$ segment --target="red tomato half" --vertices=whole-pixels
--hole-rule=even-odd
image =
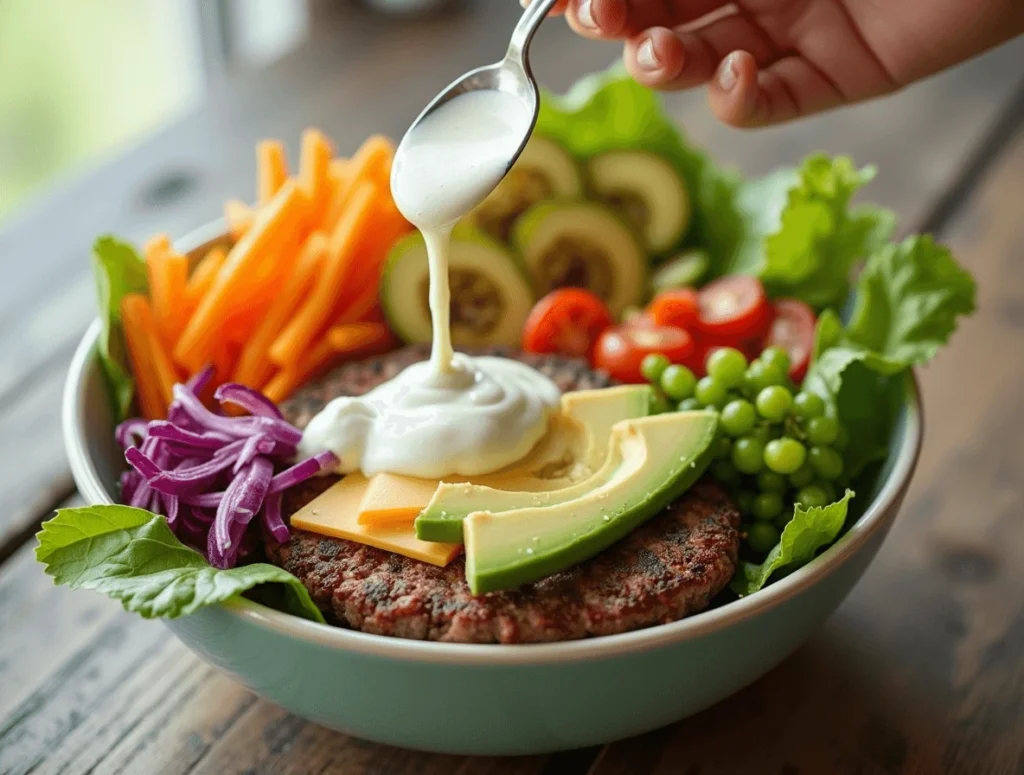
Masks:
[[[581,357],[589,356],[597,337],[614,322],[608,309],[600,298],[587,290],[576,288],[564,288],[553,291],[545,296],[534,306],[524,326],[523,347],[526,351],[536,353],[553,353]]]
[[[697,292],[692,289],[687,288],[665,291],[657,294],[648,306],[646,312],[656,326],[672,326],[681,328],[691,331],[698,322],[700,314],[699,299]]]
[[[699,291],[699,318],[695,327],[700,336],[710,344],[739,346],[741,342],[762,339],[769,331],[774,313],[761,284],[756,278],[745,276],[727,276],[711,282]]]
[[[791,365],[789,376],[798,384],[804,380],[813,348],[814,334],[816,319],[813,310],[805,303],[792,299],[781,299],[774,302],[775,318],[765,343],[765,347],[776,345],[782,347],[789,353]]]
[[[695,350],[694,341],[686,331],[680,328],[657,326],[642,326],[620,325],[606,330],[597,341],[593,356],[594,366],[607,372],[614,378],[624,383],[641,383],[645,381],[640,370],[641,363],[646,356],[653,353],[663,354],[673,363],[683,363],[691,357]]]

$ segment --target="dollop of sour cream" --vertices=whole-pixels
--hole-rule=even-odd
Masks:
[[[436,479],[456,474],[469,476],[496,471],[524,457],[546,432],[550,411],[559,402],[559,391],[551,381],[532,368],[505,358],[456,356],[453,370],[440,376],[433,373],[429,362],[415,364],[361,398],[334,398],[307,426],[300,447],[300,456],[328,449],[340,457],[342,473],[360,471],[368,476],[381,472]]]
[[[496,91],[477,91],[458,96],[427,117],[405,136],[395,155],[391,183],[394,199],[402,214],[423,233],[428,253],[432,339],[431,360],[410,367],[362,397],[333,399],[307,426],[299,450],[304,457],[329,449],[339,457],[341,473],[360,471],[367,476],[383,472],[426,478],[490,473],[520,460],[541,439],[559,402],[559,390],[548,378],[521,362],[495,357],[474,358],[454,352],[450,343],[448,257],[452,227],[497,187],[528,130],[531,116],[526,106],[515,96]]]

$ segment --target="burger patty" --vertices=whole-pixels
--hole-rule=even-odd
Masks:
[[[676,620],[704,609],[729,582],[737,566],[739,513],[720,485],[707,478],[620,542],[586,562],[517,589],[472,596],[465,579],[465,561],[461,556],[442,568],[354,542],[296,530],[285,545],[266,540],[267,559],[299,577],[330,621],[369,633],[449,642],[510,643],[558,641],[624,632]],[[428,354],[425,349],[416,346],[365,362],[346,364],[302,391],[282,407],[289,420],[302,426],[333,396],[362,394]],[[589,369],[584,362],[553,356],[538,356],[509,351],[494,351],[534,365],[567,391],[608,385],[607,377]],[[337,477],[320,477],[291,490],[285,500],[285,513],[291,515],[334,483]]]

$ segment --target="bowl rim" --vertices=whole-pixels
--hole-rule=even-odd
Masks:
[[[356,631],[303,619],[242,597],[217,605],[227,615],[248,624],[320,646],[396,660],[465,666],[546,664],[610,658],[694,640],[776,608],[835,572],[895,519],[898,504],[909,485],[919,457],[923,435],[923,419],[918,382],[913,372],[908,380],[903,439],[891,473],[862,515],[835,544],[804,566],[757,593],[674,622],[623,633],[578,640],[536,644],[471,644],[413,640]],[[62,425],[65,447],[74,480],[87,503],[114,504],[114,499],[105,489],[89,455],[85,439],[85,384],[90,368],[102,369],[96,358],[96,348],[101,329],[101,320],[94,319],[76,349],[66,380],[62,403]],[[219,221],[180,241],[195,249],[223,235]]]

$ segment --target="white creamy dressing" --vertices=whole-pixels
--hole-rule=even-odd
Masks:
[[[514,95],[488,90],[465,93],[442,106],[406,135],[396,152],[391,179],[392,194],[401,213],[422,232],[428,253],[433,341],[430,361],[414,365],[361,398],[336,398],[309,422],[299,449],[303,456],[330,449],[341,459],[341,473],[360,471],[366,475],[384,472],[428,478],[493,472],[522,458],[546,432],[548,420],[560,401],[558,387],[537,371],[516,361],[490,357],[473,358],[453,352],[449,321],[448,253],[453,225],[482,201],[501,181],[529,126],[530,115],[526,106]]]

